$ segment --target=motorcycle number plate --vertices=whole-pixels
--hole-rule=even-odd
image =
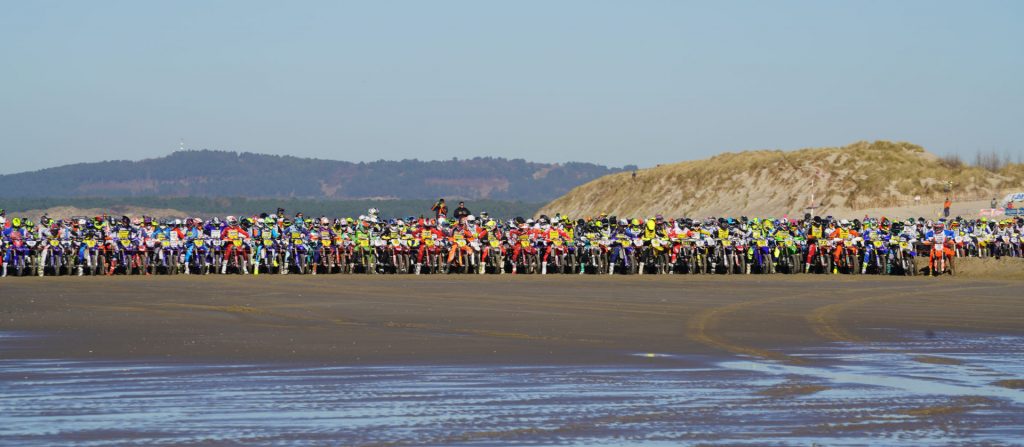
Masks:
[[[321,244],[326,247],[331,245],[331,241],[328,237],[327,239],[321,239]]]
[[[763,247],[767,246],[767,241],[763,240],[759,240],[758,239],[757,244],[759,247]]]
[[[36,245],[36,241],[30,240],[28,240],[24,243],[29,247],[33,247]]]
[[[492,240],[491,242],[490,240],[490,246],[496,248],[500,246],[500,242],[496,240]]]
[[[361,239],[363,240],[359,240],[359,245],[362,247],[369,247],[370,245],[370,241],[366,239]]]
[[[170,245],[170,241],[164,240],[160,242],[163,247],[169,247]]]
[[[86,240],[85,243],[87,247],[92,248],[96,246],[96,241],[92,240]]]
[[[58,240],[51,240],[49,241],[51,246],[55,246],[59,245],[60,241]]]
[[[130,240],[122,239],[121,238],[120,242],[123,247],[130,247],[132,244]]]
[[[146,242],[146,246],[151,248],[154,247],[155,247],[155,241],[151,240],[147,241]]]
[[[194,244],[199,247],[201,247],[204,245],[204,241],[198,239],[194,241]]]
[[[908,247],[910,245],[906,242],[900,242],[900,247],[904,249]]]
[[[464,239],[461,239],[457,240],[457,245],[460,247],[465,247],[467,244],[465,240]]]
[[[263,244],[264,246],[268,246],[272,244],[272,239],[268,238],[263,238]]]
[[[875,247],[882,247],[883,243],[882,241],[873,241]]]
[[[214,246],[218,246],[218,247],[222,245],[222,241],[218,239],[216,239],[212,241],[212,243]]]
[[[551,242],[556,246],[561,246],[562,244],[562,243],[561,239],[556,239]]]
[[[211,232],[210,236],[213,238],[220,238],[221,236],[221,230],[211,230]]]
[[[242,241],[237,239],[236,239],[231,242],[235,245],[234,246],[238,247],[242,245]]]
[[[524,247],[529,247],[529,241],[523,240],[524,241],[520,241],[521,246]]]

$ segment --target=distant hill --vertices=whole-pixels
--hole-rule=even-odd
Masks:
[[[927,152],[921,146],[900,142],[875,141],[855,143],[845,147],[806,149],[791,151],[768,150],[721,154],[708,159],[670,164],[638,171],[636,180],[627,172],[605,176],[580,186],[541,208],[537,214],[595,215],[602,212],[623,216],[654,215],[703,217],[713,215],[783,216],[802,216],[810,204],[818,204],[818,214],[840,214],[856,210],[909,205],[918,194],[924,203],[941,202],[946,195],[945,182],[953,182],[952,196],[960,200],[1002,197],[1003,192],[1024,187],[1024,164],[1001,165],[988,169],[964,164],[957,159],[944,159]]]
[[[409,199],[434,200],[438,197],[533,202],[546,202],[567,192],[572,188],[595,178],[623,170],[589,163],[572,162],[561,164],[534,163],[519,159],[490,158],[456,159],[441,161],[400,160],[359,163],[308,158],[222,151],[200,150],[175,152],[165,157],[135,161],[111,161],[75,164],[29,172],[0,175],[0,197],[36,198],[85,197],[237,197],[322,199]]]

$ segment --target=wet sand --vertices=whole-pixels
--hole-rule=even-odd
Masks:
[[[538,277],[451,276],[441,277],[283,276],[213,277],[10,278],[0,281],[0,330],[47,334],[32,341],[32,348],[5,352],[4,357],[83,359],[153,359],[195,361],[300,361],[342,365],[435,364],[555,365],[648,362],[652,360],[632,353],[719,355],[739,354],[797,364],[806,361],[791,355],[795,350],[837,341],[860,343],[890,340],[904,334],[933,334],[951,331],[1016,335],[1024,333],[1021,282],[986,279],[842,277],[591,277],[558,276]]]

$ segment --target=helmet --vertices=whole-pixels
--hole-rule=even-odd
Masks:
[[[630,223],[633,226],[639,226],[640,224],[640,220],[637,218],[633,218]]]
[[[654,219],[648,219],[646,223],[646,225],[647,229],[652,231],[655,229],[656,225],[656,223]]]
[[[491,220],[490,220],[485,224],[486,228],[487,228],[491,230],[495,229],[497,225],[495,221]]]
[[[378,209],[374,207],[375,208],[371,208],[368,210],[368,214],[372,215],[376,215],[379,214],[379,210]]]
[[[472,215],[468,215],[466,218],[467,221],[470,222],[474,222],[476,221],[476,217]]]
[[[11,222],[13,227],[17,228],[22,226],[22,219],[19,217],[14,217]]]
[[[220,225],[221,222],[219,218],[215,216],[212,220],[211,223],[214,225]]]
[[[182,220],[179,218],[175,218],[177,219],[174,219],[173,223],[175,226],[179,226],[182,225]]]
[[[237,225],[238,223],[238,221],[236,217],[234,216],[228,216],[227,215],[226,220],[229,225]]]

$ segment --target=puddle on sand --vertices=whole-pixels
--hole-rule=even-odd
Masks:
[[[417,445],[679,445],[705,443],[725,444],[840,445],[945,445],[953,443],[1015,443],[1024,436],[1024,409],[1017,390],[993,391],[988,384],[1002,376],[1024,376],[1020,363],[1005,357],[1019,349],[1021,339],[1006,339],[1003,344],[984,339],[959,353],[955,342],[868,346],[836,345],[800,353],[827,361],[828,368],[791,367],[772,363],[661,354],[653,355],[651,366],[465,367],[444,366],[334,367],[291,365],[228,365],[42,360],[0,360],[0,445],[130,445],[141,444],[322,445],[391,443]],[[921,364],[911,357],[928,354],[958,359],[961,365]],[[786,394],[787,389],[815,392]],[[0,345],[18,340],[0,338]],[[687,366],[672,368],[671,360]]]

